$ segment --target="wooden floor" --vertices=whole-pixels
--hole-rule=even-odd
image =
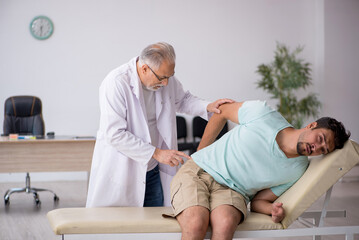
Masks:
[[[5,207],[3,203],[3,196],[7,189],[15,187],[23,187],[21,183],[4,183],[0,184],[1,201],[0,206],[0,240],[60,240],[61,236],[56,236],[52,231],[46,217],[47,212],[56,208],[79,207],[84,207],[86,202],[87,186],[87,181],[74,181],[68,182],[33,182],[31,187],[52,189],[60,198],[57,206],[54,205],[53,194],[48,192],[40,192],[41,207],[37,209],[32,194],[20,193],[11,194],[9,207]]]
[[[87,181],[73,181],[71,182],[44,182],[32,183],[33,187],[53,189],[60,198],[58,205],[54,206],[52,193],[40,192],[40,199],[42,203],[40,209],[35,206],[33,198],[31,194],[20,193],[11,195],[10,207],[5,207],[2,198],[0,204],[0,240],[60,240],[61,236],[55,236],[50,227],[46,217],[46,213],[51,210],[57,208],[80,207],[84,207],[86,201]],[[328,208],[331,210],[347,210],[347,218],[327,219],[325,226],[340,225],[359,225],[359,181],[347,181],[351,179],[349,178],[339,182],[334,186],[332,198]],[[22,183],[0,183],[0,189],[1,197],[5,193],[8,188],[15,187],[22,187]],[[310,208],[312,210],[319,210],[323,201],[323,197]],[[311,240],[311,237],[305,237],[297,238],[278,238],[278,240],[292,240],[296,239],[301,240]],[[340,240],[345,238],[341,236],[336,236],[332,237],[323,237],[324,240]],[[291,227],[301,226],[296,221]],[[355,236],[355,240],[359,240],[359,236]]]

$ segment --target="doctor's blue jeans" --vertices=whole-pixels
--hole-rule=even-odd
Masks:
[[[144,207],[150,207],[163,206],[164,197],[163,196],[163,191],[160,178],[159,166],[157,165],[155,168],[150,171],[147,172],[146,177],[146,187],[145,194]]]

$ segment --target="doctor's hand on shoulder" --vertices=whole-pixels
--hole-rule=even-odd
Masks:
[[[219,115],[220,111],[218,108],[220,105],[227,103],[233,103],[234,101],[234,100],[226,98],[222,99],[219,99],[207,105],[207,111],[209,112],[218,113]]]
[[[174,150],[164,150],[157,148],[156,149],[153,155],[153,158],[159,162],[165,164],[172,166],[172,167],[180,165],[179,164],[179,163],[183,164],[184,162],[182,158],[183,157],[188,159],[191,157],[182,152]]]

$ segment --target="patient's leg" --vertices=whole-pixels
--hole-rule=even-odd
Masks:
[[[221,205],[212,210],[212,211],[210,215],[210,219],[212,230],[212,240],[219,240],[232,239],[235,231],[238,225],[243,217],[241,212],[239,210],[232,206],[228,205]]]
[[[180,224],[182,231],[182,240],[197,240],[197,239],[201,240],[205,237],[209,222],[209,211],[207,208],[200,206],[193,206],[186,209],[181,213],[177,216],[177,219]]]

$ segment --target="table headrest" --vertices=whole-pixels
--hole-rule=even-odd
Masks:
[[[282,220],[283,227],[286,228],[294,221],[316,201],[333,185],[345,174],[359,162],[359,144],[352,140],[348,140],[342,149],[338,149],[325,156],[312,158],[308,168],[302,177],[289,189],[278,198],[275,202],[282,202],[287,216]]]

